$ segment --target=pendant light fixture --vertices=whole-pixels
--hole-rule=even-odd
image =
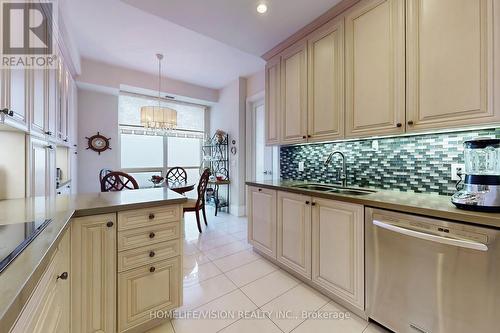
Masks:
[[[144,106],[140,108],[141,114],[141,123],[145,128],[159,130],[175,130],[177,126],[177,111],[173,109],[166,107],[161,107],[161,63],[163,59],[163,54],[156,54],[157,59],[159,64],[158,79],[158,106]]]

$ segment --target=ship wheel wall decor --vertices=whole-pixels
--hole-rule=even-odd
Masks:
[[[108,138],[102,135],[98,132],[97,133],[97,134],[90,137],[85,137],[88,141],[88,147],[85,149],[90,149],[96,152],[100,155],[102,151],[103,152],[107,150],[111,150],[110,146],[110,142],[111,138]]]

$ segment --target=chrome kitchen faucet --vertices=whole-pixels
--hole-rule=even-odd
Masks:
[[[342,170],[339,174],[341,175],[339,177],[342,182],[342,187],[347,187],[347,174],[346,159],[344,154],[340,151],[332,151],[327,158],[324,163],[325,166],[328,166],[332,159],[335,154],[339,154],[341,156],[342,160]]]

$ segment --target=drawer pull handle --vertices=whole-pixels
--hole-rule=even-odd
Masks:
[[[410,120],[406,123],[411,126],[414,125],[414,121]]]
[[[151,256],[151,258],[155,256],[155,252],[154,251],[150,251],[149,256],[150,258]]]
[[[316,206],[316,203],[314,202],[311,203],[312,206]]]
[[[153,232],[152,231],[149,235],[149,239],[150,237],[151,239],[155,237],[155,233]]]
[[[155,272],[156,268],[155,270],[155,267],[150,267],[149,271],[152,273]]]
[[[151,213],[149,215],[149,219],[151,220],[155,218],[155,214]]]
[[[305,201],[305,204],[308,205],[311,203],[309,201]]]
[[[108,221],[110,222],[107,222],[106,226],[109,228],[113,227],[114,223],[112,221]]]
[[[401,123],[397,123],[396,125],[399,129],[400,127],[401,129],[402,125]]]
[[[67,279],[69,275],[67,272],[63,272],[62,274],[57,276],[56,280],[62,279],[60,280],[67,280]]]

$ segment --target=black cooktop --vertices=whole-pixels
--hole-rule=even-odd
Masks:
[[[52,220],[50,219],[41,220],[32,222],[19,223],[0,225],[0,273],[21,253]]]

